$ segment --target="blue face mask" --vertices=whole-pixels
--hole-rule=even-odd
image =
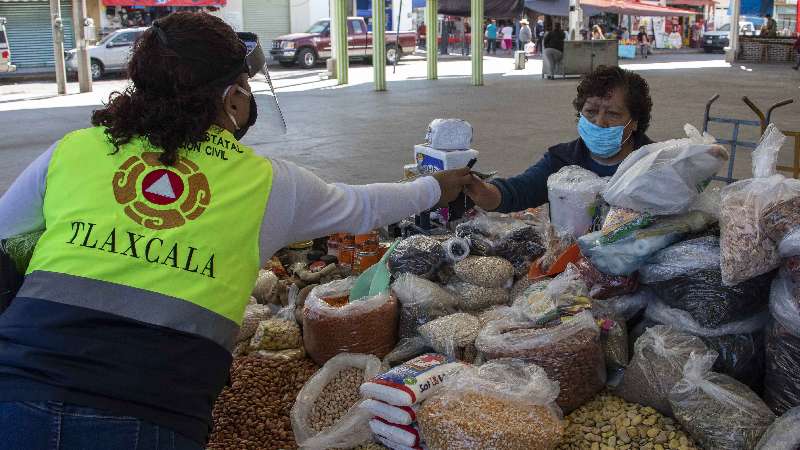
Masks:
[[[624,126],[620,126],[604,128],[596,125],[581,115],[578,124],[578,131],[580,136],[592,154],[593,155],[602,158],[610,158],[619,153],[624,143],[623,140],[625,129],[630,122]]]

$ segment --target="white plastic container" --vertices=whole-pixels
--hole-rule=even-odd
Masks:
[[[461,168],[466,166],[470,160],[478,158],[479,154],[477,150],[470,149],[466,150],[439,150],[423,144],[419,144],[414,146],[414,160],[419,168],[421,173],[427,173],[431,172]],[[474,169],[478,169],[475,165]]]

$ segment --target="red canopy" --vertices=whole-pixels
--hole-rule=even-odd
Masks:
[[[667,5],[670,6],[676,5],[695,6],[700,6],[700,7],[708,5],[713,7],[717,3],[713,0],[667,0]]]
[[[105,6],[225,6],[227,1],[228,0],[101,0]]]
[[[662,16],[667,17],[697,15],[696,11],[641,3],[637,1],[623,0],[580,0],[581,7],[589,7],[592,11],[605,12],[629,15],[642,16]]]

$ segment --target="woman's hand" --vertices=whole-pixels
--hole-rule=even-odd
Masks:
[[[499,207],[502,199],[502,194],[496,186],[490,183],[487,183],[474,175],[471,175],[471,182],[466,186],[465,191],[468,196],[472,199],[477,206],[487,211],[493,211]]]
[[[441,191],[441,195],[437,207],[445,207],[450,203],[454,201],[464,189],[468,185],[472,182],[473,177],[470,173],[470,168],[465,168],[443,171],[439,171],[432,174],[433,178],[438,181]]]

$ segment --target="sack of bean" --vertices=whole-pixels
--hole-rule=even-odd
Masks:
[[[489,360],[504,358],[519,358],[543,368],[551,378],[559,384],[560,388],[557,401],[558,405],[566,412],[572,411],[590,399],[604,388],[606,380],[606,372],[604,355],[600,340],[600,331],[596,322],[590,312],[584,311],[573,317],[565,318],[563,322],[542,327],[532,322],[510,319],[491,322],[480,332],[476,341],[476,348]]]
[[[628,337],[626,324],[623,320],[608,318],[601,318],[597,320],[601,333],[601,344],[605,358],[606,369],[609,373],[621,371],[626,367],[629,361],[628,342]]]
[[[538,230],[536,226],[511,217],[495,213],[486,213],[480,215],[468,222],[460,224],[456,227],[456,235],[469,241],[472,254],[480,256],[496,256],[506,259],[513,265],[516,274],[521,275],[526,274],[532,262],[544,253],[545,249],[542,243],[542,230]]]
[[[717,220],[704,212],[692,211],[684,214],[659,218],[651,225],[645,228],[637,229],[622,237],[610,237],[602,231],[587,234],[577,240],[582,254],[589,259],[596,268],[605,274],[630,276],[642,266],[652,254],[682,239],[689,234],[703,230]]]
[[[770,300],[770,309],[773,319],[772,323],[768,327],[766,343],[766,351],[765,388],[764,397],[765,401],[776,414],[782,414],[792,408],[800,406],[800,307],[799,300],[795,292],[795,286],[786,272],[782,271],[780,276],[774,280]]]
[[[253,291],[251,296],[255,297],[258,303],[265,304],[274,303],[275,294],[275,290],[279,280],[272,270],[262,270],[259,271]]]
[[[462,280],[469,283],[483,287],[492,288],[509,288],[513,285],[514,269],[511,263],[504,259],[499,257],[475,256],[470,256],[465,259],[456,263],[454,267],[455,274]]]
[[[576,237],[581,236],[591,230],[595,217],[598,203],[601,199],[599,194],[606,186],[608,180],[600,177],[596,174],[579,166],[566,166],[547,178],[548,199],[552,224],[568,232]]]
[[[685,213],[709,181],[728,159],[728,153],[722,146],[712,144],[710,140],[688,138],[665,141],[648,145],[629,155],[621,164],[603,192],[603,198],[611,205],[650,213],[654,215],[668,215]],[[671,195],[665,196],[665,191]]]
[[[463,311],[474,312],[479,312],[487,309],[493,306],[508,304],[510,299],[509,289],[501,287],[493,288],[484,287],[463,281],[456,278],[445,286],[446,289],[453,293],[458,300],[458,309]]]
[[[759,442],[755,450],[795,450],[800,447],[800,407],[796,407],[787,411],[773,422],[766,431]]]
[[[721,266],[723,282],[727,285],[734,285],[771,271],[780,265],[780,257],[777,246],[762,226],[762,215],[770,206],[797,196],[800,191],[800,183],[796,180],[787,180],[783,175],[776,175],[775,165],[778,152],[786,139],[772,123],[768,128],[753,155],[754,178],[740,181],[727,186],[722,190],[720,226],[721,230]]]
[[[437,352],[446,355],[452,359],[472,363],[477,355],[475,347],[475,341],[482,326],[478,318],[467,313],[457,313],[436,319],[418,328],[421,336],[425,339],[427,344]]]
[[[428,345],[425,339],[420,336],[418,336],[411,338],[405,338],[400,340],[392,351],[384,357],[383,362],[386,367],[393,367],[402,364],[418,356],[435,351]]]
[[[644,316],[653,323],[669,325],[681,331],[700,337],[709,349],[716,351],[719,355],[714,366],[714,370],[732,377],[746,384],[756,391],[761,392],[763,383],[765,356],[764,331],[769,319],[769,313],[766,309],[744,320],[721,325],[717,327],[704,327],[692,318],[691,314],[685,311],[669,307],[657,300],[650,303]]]
[[[605,299],[611,297],[629,294],[635,292],[638,288],[637,273],[630,276],[613,276],[602,273],[585,258],[581,257],[575,264],[579,274],[584,283],[589,287],[588,295],[594,299]]]
[[[245,341],[249,341],[255,333],[259,323],[272,317],[273,315],[272,309],[269,306],[260,304],[247,304],[244,315],[236,341],[238,343]]]
[[[677,330],[668,326],[658,325],[650,328],[636,341],[633,356],[624,374],[622,382],[615,392],[629,402],[651,407],[665,415],[671,415],[671,408],[669,404],[668,395],[672,388],[683,376],[683,368],[692,353],[702,353],[708,351],[706,345],[697,337]]]
[[[714,327],[748,318],[763,310],[768,300],[771,274],[759,276],[734,286],[723,285],[720,267],[720,252],[719,239],[713,236],[707,237],[681,242],[656,253],[640,270],[640,279],[642,283],[649,285],[662,302],[668,306],[688,312],[694,320],[704,327]]]
[[[366,399],[360,406],[374,416],[383,419],[388,422],[400,425],[410,425],[416,422],[416,417],[419,407],[418,405],[406,406],[397,406],[377,400],[371,399]]]
[[[380,360],[372,355],[342,353],[329,360],[301,389],[291,411],[291,423],[298,445],[305,448],[324,449],[335,447],[348,448],[362,443],[370,439],[369,420],[372,415],[358,406],[362,399],[359,390],[360,385],[380,372],[382,367]]]
[[[638,291],[632,294],[604,299],[593,299],[592,304],[592,312],[600,317],[620,318],[628,322],[644,311],[650,301],[655,298],[653,293],[648,289],[640,288]]]
[[[419,421],[426,443],[431,450],[469,450],[480,448],[504,450],[543,449],[554,449],[561,439],[563,432],[560,412],[553,402],[558,394],[558,383],[550,381],[542,368],[516,360],[498,360],[476,367],[465,368],[454,377],[446,381],[442,391],[424,403],[418,414]]]
[[[417,328],[439,317],[455,313],[458,305],[458,299],[450,292],[432,281],[410,274],[400,274],[392,286],[392,291],[400,302],[399,338],[410,338],[419,335]]]
[[[420,403],[431,396],[442,386],[442,382],[456,372],[465,366],[460,363],[454,362],[450,363],[444,355],[434,354],[427,354],[418,357],[377,376],[362,385],[359,392],[366,398],[380,401],[397,406],[412,406]]]
[[[550,272],[551,266],[563,255],[566,250],[576,243],[576,237],[564,230],[559,229],[550,224],[545,227],[544,236],[544,244],[546,251],[537,262],[542,273],[546,273]]]
[[[480,323],[481,329],[491,322],[504,319],[519,317],[517,311],[508,306],[496,306],[481,313],[477,316]]]
[[[293,320],[288,320],[280,318],[272,318],[259,322],[255,332],[250,341],[250,351],[267,350],[277,351],[291,349],[295,349],[303,346],[303,339],[298,324]]]
[[[512,307],[521,315],[539,325],[543,325],[564,316],[570,316],[591,308],[591,300],[588,295],[588,288],[581,278],[577,269],[570,263],[565,271],[552,280],[540,282],[530,286],[523,295],[515,299]]]
[[[394,295],[382,294],[353,302],[349,302],[349,293],[355,279],[350,278],[321,285],[313,289],[306,300],[303,315],[303,340],[307,352],[312,359],[320,365],[339,353],[361,353],[370,354],[383,358],[392,350],[397,342],[398,312],[398,303]]]
[[[388,258],[388,266],[393,274],[404,273],[409,273],[418,276],[428,278],[433,277],[440,266],[446,262],[446,257],[445,250],[442,243],[430,237],[423,235],[414,235],[399,242],[396,246],[394,250]]]
[[[669,401],[675,417],[681,424],[702,447],[708,449],[753,449],[770,424],[775,420],[775,416],[761,399],[745,385],[726,375],[716,373],[711,371],[716,355],[713,351],[700,354],[691,355],[685,366],[683,378],[673,387],[669,395]]]

